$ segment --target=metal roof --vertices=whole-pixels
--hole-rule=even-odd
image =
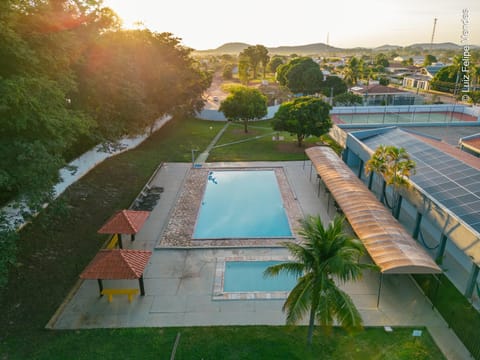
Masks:
[[[80,278],[85,279],[103,279],[108,280],[131,279],[139,279],[142,275],[152,253],[151,251],[141,250],[136,250],[114,249],[108,250],[104,249],[99,251],[82,273],[80,274]]]
[[[427,253],[411,236],[383,205],[376,198],[337,155],[334,151],[327,147],[313,147],[306,150],[307,154],[322,180],[344,213],[347,219],[358,237],[363,243],[370,256],[383,274],[439,273],[442,271]]]
[[[474,158],[464,152],[463,157],[472,159],[473,163],[469,164],[443,151],[400,129],[396,129],[362,140],[372,150],[382,144],[386,144],[404,148],[416,163],[416,174],[411,176],[411,181],[463,221],[480,234],[480,171],[474,164],[480,164],[480,159]]]
[[[151,212],[145,211],[125,210],[121,210],[114,214],[98,231],[98,233],[105,234],[135,234],[139,232]]]

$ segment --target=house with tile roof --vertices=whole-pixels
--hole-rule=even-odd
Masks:
[[[361,96],[364,100],[364,105],[368,106],[383,105],[411,105],[420,104],[424,101],[422,98],[413,93],[393,87],[376,84],[361,86],[355,86],[350,89],[351,93]]]

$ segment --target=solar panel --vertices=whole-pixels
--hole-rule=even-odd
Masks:
[[[373,150],[380,145],[391,145],[405,148],[416,163],[416,174],[411,176],[411,180],[437,201],[454,213],[463,221],[480,233],[480,171],[472,167],[458,159],[412,136],[408,133],[397,128],[386,133],[377,135],[362,141]]]

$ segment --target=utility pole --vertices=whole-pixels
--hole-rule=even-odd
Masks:
[[[434,50],[433,49],[434,35],[435,35],[436,25],[438,19],[436,18],[434,18],[434,22],[433,27],[431,38],[430,45],[430,51]]]

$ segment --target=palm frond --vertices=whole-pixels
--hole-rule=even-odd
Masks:
[[[305,266],[303,263],[295,262],[286,262],[267,267],[263,273],[264,277],[272,277],[282,273],[285,274],[292,275],[298,278],[304,273]]]
[[[288,325],[296,324],[300,320],[308,313],[311,303],[312,298],[311,294],[312,294],[313,281],[311,274],[308,274],[304,276],[299,278],[296,285],[289,294],[286,301],[281,309],[286,313],[286,321]]]
[[[363,325],[363,321],[360,314],[356,308],[352,300],[349,295],[340,289],[336,287],[330,288],[331,294],[331,298],[334,302],[335,306],[334,309],[335,317],[340,325],[345,328],[349,330],[360,329]]]

